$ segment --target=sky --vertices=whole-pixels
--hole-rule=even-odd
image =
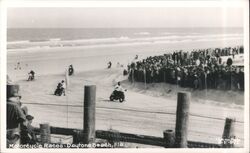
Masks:
[[[115,7],[111,8],[103,8],[99,7],[91,8],[51,8],[47,7],[35,8],[16,8],[8,8],[7,13],[7,27],[10,28],[141,28],[153,28],[162,27],[166,28],[171,27],[243,27],[244,18],[242,9],[238,8],[202,7],[180,7],[176,8],[171,7],[153,8],[119,8]]]

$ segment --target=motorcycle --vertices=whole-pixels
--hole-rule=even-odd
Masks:
[[[35,79],[34,75],[30,75],[30,73],[27,81],[33,81]]]
[[[68,71],[69,76],[73,75],[74,71],[74,69],[73,68],[69,68]]]
[[[61,87],[63,86],[59,83],[55,91],[54,90],[54,95],[61,96],[65,91],[64,92],[64,88]]]
[[[125,99],[125,95],[124,92],[120,91],[115,91],[117,90],[113,91],[111,95],[110,96],[110,101],[118,100],[120,100],[118,101],[122,103]]]

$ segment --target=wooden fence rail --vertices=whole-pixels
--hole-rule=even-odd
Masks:
[[[123,142],[136,143],[148,145],[152,145],[161,147],[165,147],[165,142],[163,137],[157,137],[153,136],[141,135],[126,133],[119,132],[119,137],[117,138],[117,132],[108,131],[102,130],[96,130],[95,135],[96,133],[96,138],[108,140],[108,139],[119,139],[119,141]],[[51,126],[50,128],[51,134],[71,135],[73,136],[73,143],[75,144],[79,143],[80,140],[81,142],[83,135],[83,130],[79,129],[66,128],[56,127]],[[218,144],[206,143],[192,141],[188,141],[188,148],[221,148],[222,146]],[[40,133],[40,129],[39,128],[35,128],[35,132],[38,133]]]

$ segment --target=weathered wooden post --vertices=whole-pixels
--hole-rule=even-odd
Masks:
[[[83,135],[83,134],[82,130],[75,130],[77,129],[73,130],[73,144],[76,144],[82,141]]]
[[[163,130],[163,135],[165,146],[165,148],[173,148],[174,147],[175,139],[175,134],[173,130],[165,130],[164,132]]]
[[[43,145],[47,143],[48,145],[50,143],[51,139],[50,133],[51,135],[50,125],[47,123],[43,123],[45,124],[40,124],[40,130],[41,144],[43,144]]]
[[[190,97],[190,93],[186,92],[179,92],[178,95],[177,104],[176,119],[175,136],[175,145],[173,145],[177,148],[187,148],[187,141],[188,131],[189,115]]]
[[[109,133],[108,139],[107,139],[110,144],[112,148],[119,148],[120,146],[120,134],[118,130],[115,130],[111,129],[110,128]]]
[[[84,125],[83,124],[84,130],[83,129],[84,134],[83,143],[87,144],[94,143],[95,141],[95,109],[96,91],[96,87],[95,85],[91,85],[89,86],[85,86],[84,91]]]
[[[234,135],[234,131],[235,119],[227,118],[226,118],[225,122],[224,129],[222,137],[222,147],[225,148],[230,148],[234,147],[234,143],[236,136]]]

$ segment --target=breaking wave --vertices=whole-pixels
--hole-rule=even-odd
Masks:
[[[169,43],[188,42],[203,41],[224,40],[243,39],[243,34],[237,33],[235,34],[217,34],[203,35],[199,34],[191,35],[193,34],[187,35],[178,35],[178,34],[162,36],[148,37],[132,37],[122,36],[118,37],[102,38],[81,39],[71,40],[64,40],[60,38],[53,38],[42,40],[30,40],[16,41],[12,41],[7,43],[7,48],[8,50],[15,49],[40,48],[61,47],[83,46],[113,45],[117,45],[122,44],[120,45],[129,44],[140,44],[161,43]]]

